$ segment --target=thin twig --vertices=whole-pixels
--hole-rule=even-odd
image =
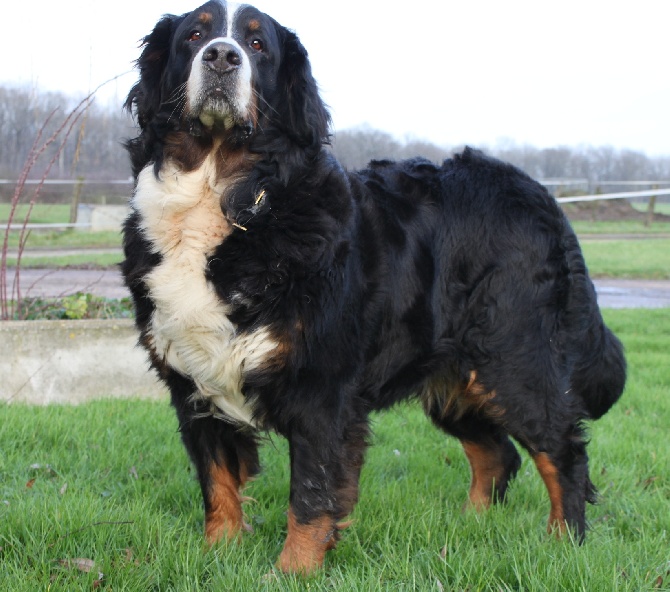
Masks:
[[[82,116],[87,112],[88,106],[88,102],[86,98],[70,113],[63,123],[45,143],[41,150],[42,153],[59,135],[67,127],[63,138],[52,157],[45,168],[41,177],[34,191],[30,201],[28,211],[24,219],[19,239],[19,249],[17,255],[16,271],[12,288],[11,297],[16,303],[18,313],[20,314],[21,308],[20,278],[21,260],[27,239],[26,231],[32,210],[42,189],[47,176],[66,145],[72,131],[74,127]],[[85,110],[77,112],[83,105]],[[67,123],[71,118],[72,120],[68,126]]]
[[[12,199],[6,227],[4,235],[3,245],[0,263],[0,312],[2,320],[8,319],[7,280],[6,282],[7,264],[6,262],[10,229],[18,206],[19,199],[30,169],[34,163],[33,157],[46,126],[55,113],[55,109],[49,115],[44,123],[38,130],[18,179]]]
[[[126,74],[125,72],[108,80],[99,85],[83,99],[69,112],[56,130],[40,145],[45,131],[58,109],[53,109],[37,132],[17,181],[4,234],[4,238],[0,258],[0,320],[8,320],[16,311],[21,312],[20,270],[22,256],[27,240],[27,227],[33,207],[40,193],[44,183],[53,165],[63,150],[74,127],[81,117],[86,115],[95,95],[100,88]],[[29,174],[41,155],[59,138],[64,133],[55,153],[45,168],[38,184],[32,196],[28,210],[25,216],[19,237],[16,268],[12,285],[11,295],[8,295],[7,274],[8,243],[11,226]],[[77,146],[78,151],[82,138],[83,130],[82,128]],[[11,300],[15,303],[10,305]]]

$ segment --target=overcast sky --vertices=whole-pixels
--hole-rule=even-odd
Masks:
[[[445,147],[464,143],[489,147],[504,139],[540,147],[563,145],[606,145],[643,151],[650,155],[670,155],[670,43],[668,39],[668,3],[663,0],[616,2],[609,0],[412,0],[401,3],[378,0],[257,0],[254,4],[297,33],[311,56],[314,74],[333,113],[335,130],[366,124],[389,132],[400,139],[411,138],[426,139]],[[164,13],[185,13],[199,4],[185,0],[116,0],[109,2],[74,0],[33,0],[28,4],[11,0],[3,6],[0,82],[82,94],[113,76],[129,71],[138,53],[138,42]],[[100,99],[120,104],[136,76],[132,73],[105,87]]]

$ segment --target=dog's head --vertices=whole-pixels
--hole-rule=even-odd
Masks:
[[[130,143],[135,170],[162,156],[156,154],[157,145],[170,144],[170,133],[187,134],[204,142],[218,141],[232,147],[254,146],[261,153],[263,138],[276,144],[278,136],[301,148],[323,144],[328,138],[329,116],[319,96],[305,50],[295,34],[252,6],[211,1],[182,16],[165,15],[143,41],[143,50],[137,62],[141,78],[131,90],[125,106],[135,111],[141,130],[140,138]]]

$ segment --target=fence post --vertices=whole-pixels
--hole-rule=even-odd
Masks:
[[[77,215],[79,202],[84,180],[84,177],[77,177],[77,182],[76,182],[72,198],[70,210],[69,221],[72,224],[77,222]]]
[[[657,197],[656,195],[649,197],[647,212],[645,221],[644,225],[647,227],[651,225],[653,221],[654,215],[655,206]],[[653,185],[651,189],[658,189],[659,185]]]

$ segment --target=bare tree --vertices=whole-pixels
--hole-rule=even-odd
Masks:
[[[96,179],[127,178],[130,174],[128,159],[122,145],[124,140],[133,135],[133,123],[120,107],[116,110],[105,109],[91,103],[86,113],[86,132],[81,138],[75,135],[69,137],[51,173],[60,178],[71,178],[74,174],[71,165],[74,161],[78,162],[77,174]],[[42,92],[28,88],[0,87],[0,176],[8,178],[18,178],[31,149],[33,139],[40,129],[45,136],[55,131],[55,124],[52,119],[45,130],[42,126],[50,114],[59,108],[64,112],[70,112],[81,100],[58,93]],[[41,155],[33,171],[40,171],[50,160],[57,147],[49,146]]]
[[[345,168],[352,169],[363,168],[371,159],[398,159],[402,145],[389,134],[385,132],[366,127],[352,129],[339,131],[334,134],[332,145],[333,151],[335,155]]]
[[[670,179],[670,157],[650,157],[634,150],[619,150],[612,147],[564,146],[541,149],[527,145],[520,145],[509,139],[500,141],[486,152],[514,164],[532,176],[540,179],[554,177],[587,179],[593,186],[602,181],[648,179],[659,180]],[[86,116],[86,133],[81,137],[74,135],[66,142],[52,171],[53,176],[66,179],[82,176],[89,180],[124,179],[131,175],[128,160],[122,145],[125,139],[135,135],[133,121],[120,109],[90,104]],[[31,88],[0,87],[0,177],[17,179],[30,149],[32,140],[49,114],[58,106],[65,111],[73,108],[79,101],[60,93],[40,92]],[[373,159],[398,159],[421,156],[438,163],[455,151],[453,147],[436,145],[430,142],[412,138],[401,141],[386,132],[365,126],[356,128],[336,131],[332,140],[332,149],[342,164],[349,169],[363,168]],[[55,147],[51,146],[46,150],[33,170],[38,171],[52,158]],[[47,135],[55,131],[53,127],[42,131]],[[77,166],[74,172],[71,164],[76,161]]]

